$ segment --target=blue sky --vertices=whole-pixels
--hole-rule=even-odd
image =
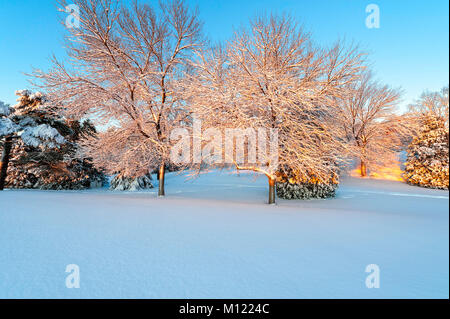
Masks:
[[[404,92],[402,106],[406,105],[418,97],[423,90],[438,90],[449,83],[449,4],[447,0],[385,0],[381,1],[345,0],[287,0],[283,1],[265,0],[188,0],[191,5],[198,6],[206,35],[213,41],[225,40],[232,35],[233,29],[247,23],[249,18],[259,13],[274,11],[280,13],[286,12],[295,17],[308,31],[312,32],[314,40],[324,45],[331,44],[340,37],[358,43],[365,50],[369,52],[372,65],[378,79],[393,86],[403,88]],[[0,100],[13,104],[15,100],[14,90],[29,87],[26,77],[22,73],[31,71],[32,66],[43,69],[48,68],[50,55],[54,54],[60,58],[64,58],[64,50],[62,46],[63,27],[58,23],[58,15],[54,0],[0,0]],[[380,29],[368,29],[365,24],[366,14],[365,7],[372,3],[380,7]],[[155,0],[142,0],[156,4]]]

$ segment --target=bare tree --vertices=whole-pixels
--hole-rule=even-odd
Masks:
[[[375,81],[371,73],[367,71],[361,78],[349,87],[354,93],[348,96],[348,98],[342,101],[342,110],[340,118],[343,127],[348,140],[353,148],[353,152],[359,160],[360,164],[360,172],[361,176],[367,176],[367,167],[371,165],[384,165],[388,162],[392,161],[398,148],[402,143],[402,137],[409,134],[404,117],[397,115],[397,107],[401,94],[400,90],[392,88],[386,85],[382,85]]]
[[[419,117],[423,117],[425,115],[431,116],[435,118],[444,120],[448,128],[449,118],[449,88],[447,85],[438,92],[429,92],[427,91],[422,94],[419,99],[409,106],[409,111]]]
[[[202,54],[196,66],[195,75],[189,88],[191,108],[203,121],[205,125],[222,128],[263,129],[277,132],[279,149],[276,155],[277,166],[271,165],[274,159],[272,155],[258,157],[256,163],[248,159],[242,164],[228,158],[224,162],[233,162],[238,170],[248,170],[264,174],[268,178],[269,188],[269,203],[275,203],[275,186],[278,170],[288,167],[303,176],[328,177],[331,172],[328,163],[341,160],[339,154],[345,146],[339,136],[339,129],[333,120],[338,112],[337,101],[347,96],[348,91],[346,87],[356,79],[360,71],[364,56],[353,46],[347,47],[341,42],[330,48],[320,48],[311,41],[309,34],[302,31],[290,16],[273,16],[267,17],[258,17],[251,21],[249,30],[244,29],[237,31],[232,39],[224,46]]]
[[[33,75],[37,80],[36,85],[45,89],[52,100],[65,106],[65,115],[78,118],[90,117],[96,125],[107,129],[96,137],[86,141],[86,152],[94,159],[94,163],[103,167],[110,173],[120,172],[131,177],[142,175],[155,168],[159,168],[159,196],[165,195],[164,186],[165,166],[169,159],[170,142],[168,136],[171,128],[184,119],[186,107],[180,89],[191,53],[202,45],[201,34],[201,25],[198,20],[196,11],[190,10],[182,0],[161,2],[158,10],[134,0],[129,6],[121,0],[72,0],[80,8],[79,27],[69,28],[66,40],[68,58],[67,65],[53,58],[53,68],[47,72],[35,70]],[[61,0],[60,4],[63,9],[67,6],[66,0]]]

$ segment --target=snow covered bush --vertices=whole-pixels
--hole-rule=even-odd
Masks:
[[[410,113],[417,118],[417,130],[414,138],[408,147],[407,152],[407,159],[403,176],[406,182],[410,184],[425,187],[445,189],[449,189],[449,89],[448,86],[437,92],[424,92],[416,102],[410,106]]]
[[[334,165],[330,167],[330,174],[327,178],[323,177],[317,176],[312,173],[306,175],[291,169],[286,168],[277,172],[277,181],[276,185],[277,197],[285,199],[302,199],[325,198],[331,198],[335,196],[339,183],[338,167]]]
[[[405,166],[404,178],[408,184],[426,187],[444,189],[449,189],[449,128],[445,124],[444,119],[431,116],[427,116],[424,122],[423,128],[419,134],[412,142],[409,146],[407,152],[408,156]]]
[[[148,174],[134,178],[128,177],[118,174],[111,181],[110,185],[110,189],[123,191],[124,190],[132,191],[149,189],[153,188],[152,179],[151,175]]]

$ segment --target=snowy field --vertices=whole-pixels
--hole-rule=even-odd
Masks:
[[[156,198],[156,190],[141,193],[112,192],[105,189],[84,191],[36,191],[8,190],[0,193],[0,298],[449,298],[449,192],[408,186],[402,183],[348,178],[343,180],[336,199],[303,201],[279,200],[276,206],[266,205],[267,179],[223,172],[206,174],[195,180],[186,181],[181,175],[167,174],[166,198]],[[77,264],[80,269],[80,289],[68,289],[65,284],[67,264]],[[380,266],[380,288],[368,289],[365,284],[367,274],[364,270],[369,263]]]

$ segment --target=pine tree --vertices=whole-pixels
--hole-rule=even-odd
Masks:
[[[444,118],[428,114],[424,116],[422,131],[413,140],[409,146],[407,151],[408,155],[405,169],[404,178],[408,184],[432,188],[449,189],[449,129]]]
[[[60,122],[42,116],[43,112],[47,112],[44,98],[40,92],[33,94],[27,90],[21,90],[16,92],[18,103],[12,107],[6,106],[3,104],[0,110],[0,136],[3,140],[1,161],[0,164],[0,190],[3,190],[8,170],[12,149],[15,141],[19,140],[25,145],[37,148],[46,149],[59,148],[61,144],[67,142],[58,129]]]
[[[18,103],[12,107],[3,105],[0,116],[0,138],[4,136],[0,179],[0,190],[4,187],[17,188],[68,189],[89,188],[94,180],[97,185],[102,183],[103,175],[93,167],[89,161],[77,155],[78,141],[84,136],[95,134],[95,127],[88,121],[69,120],[58,114],[58,108],[39,92],[33,94],[27,90],[22,90],[15,92],[18,97]]]

